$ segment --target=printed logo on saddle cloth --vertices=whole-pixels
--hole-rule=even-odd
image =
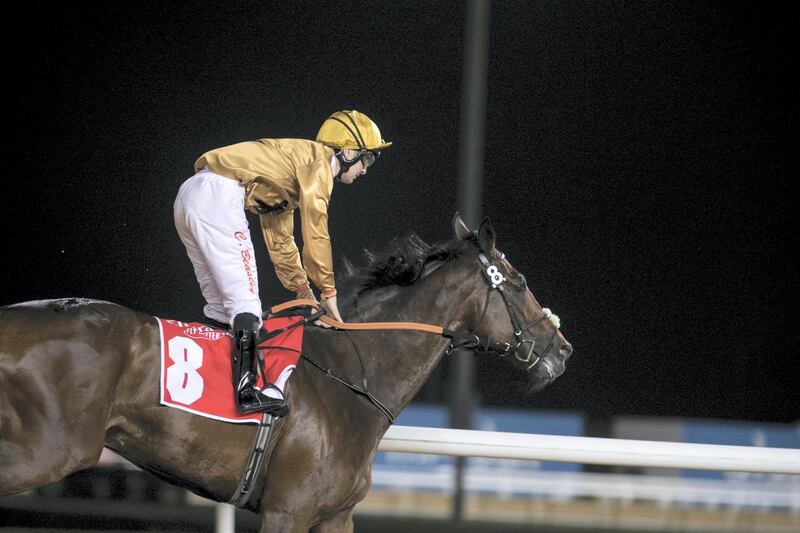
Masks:
[[[161,335],[161,360],[160,403],[210,418],[236,423],[259,423],[262,413],[240,414],[234,402],[231,355],[235,344],[230,332],[216,329],[200,323],[189,323],[157,318]],[[260,349],[268,382],[276,384],[281,390],[285,390],[285,385],[299,358],[302,346],[303,326],[298,326],[282,333],[262,343]],[[270,331],[276,331],[302,319],[301,316],[267,319],[263,326]],[[277,393],[269,389],[264,393],[271,395]],[[263,387],[263,381],[259,380],[258,386]]]

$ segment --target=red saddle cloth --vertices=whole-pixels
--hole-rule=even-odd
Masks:
[[[240,415],[234,401],[231,355],[234,348],[232,334],[228,331],[215,329],[201,323],[189,323],[157,318],[161,335],[160,403],[210,418],[237,423],[258,423],[262,417],[260,413]],[[300,325],[288,330],[261,344],[259,348],[263,359],[268,382],[277,384],[283,390],[290,374],[295,367],[300,356],[304,326]],[[269,331],[276,331],[303,319],[300,317],[266,319],[263,326]],[[259,381],[258,387],[262,387],[263,383]]]

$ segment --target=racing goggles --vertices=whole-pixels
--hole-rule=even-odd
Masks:
[[[380,154],[380,151],[376,151],[364,150],[359,156],[362,162],[365,169],[371,166],[375,161]]]

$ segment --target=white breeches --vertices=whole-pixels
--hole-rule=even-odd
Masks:
[[[174,204],[174,222],[181,240],[185,246],[203,295],[207,303],[204,308],[204,315],[220,322],[232,324],[233,318],[240,313],[251,313],[260,318],[262,310],[259,296],[257,272],[254,251],[244,210],[245,188],[238,182],[203,169],[185,182],[180,188]]]

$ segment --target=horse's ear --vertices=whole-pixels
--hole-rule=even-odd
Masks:
[[[487,253],[491,252],[494,249],[496,234],[488,216],[482,222],[478,230],[478,244],[482,252]]]
[[[463,220],[457,211],[452,222],[453,226],[454,234],[457,240],[463,240],[467,237],[472,234],[472,231],[468,228],[466,224]]]

